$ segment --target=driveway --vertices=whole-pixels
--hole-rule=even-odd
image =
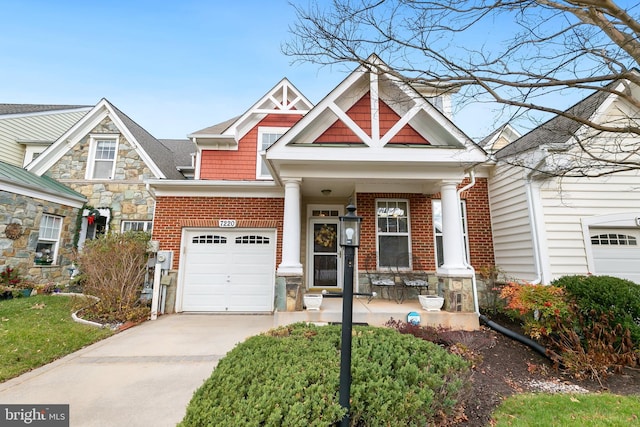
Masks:
[[[239,342],[273,327],[273,315],[210,315],[177,314],[161,316],[157,321],[148,321],[28,373],[0,384],[0,404],[70,404],[70,427],[114,426],[175,426],[184,416],[186,407],[194,392],[209,376],[219,360]]]

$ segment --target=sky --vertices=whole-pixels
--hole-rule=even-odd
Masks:
[[[292,64],[293,59],[280,52],[282,44],[292,39],[288,28],[296,22],[295,10],[287,0],[154,0],[114,0],[101,2],[72,0],[0,0],[0,83],[0,103],[94,105],[104,97],[157,138],[184,138],[190,133],[242,114],[285,76],[315,105],[353,70],[355,66],[320,67],[314,64]],[[454,122],[471,137],[478,140],[491,132],[494,123],[489,117],[484,121],[480,115],[488,109],[484,106],[478,109],[468,109],[454,117]],[[305,7],[309,0],[291,0]]]

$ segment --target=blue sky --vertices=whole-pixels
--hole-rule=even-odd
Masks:
[[[3,19],[0,35],[0,103],[78,104],[95,105],[103,96],[158,138],[183,138],[189,133],[220,122],[242,113],[285,76],[315,104],[343,79],[355,66],[320,67],[312,64],[291,65],[292,59],[281,53],[281,44],[291,38],[287,28],[295,22],[295,9],[285,0],[182,0],[178,1],[116,0],[99,2],[68,0],[0,0],[0,9]],[[454,122],[472,138],[480,138],[492,131],[493,121],[478,118],[487,110],[486,105],[455,116]],[[307,0],[300,0],[301,5],[307,5]]]

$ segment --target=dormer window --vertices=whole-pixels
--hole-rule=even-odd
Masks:
[[[271,127],[258,127],[257,159],[256,164],[256,179],[272,179],[271,173],[270,174],[266,163],[262,157],[262,154],[286,132],[289,128]]]
[[[110,180],[114,178],[116,163],[116,156],[118,145],[118,137],[115,135],[92,135],[90,142],[90,150],[86,179],[93,179]]]

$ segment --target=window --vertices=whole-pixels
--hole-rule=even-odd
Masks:
[[[39,235],[36,247],[36,251],[35,262],[38,264],[52,264],[57,257],[58,246],[62,225],[62,217],[45,214],[43,214],[40,222]]]
[[[410,253],[408,200],[376,200],[376,207],[377,233],[378,257],[378,267],[382,269],[399,268],[410,268],[410,258],[406,255]]]
[[[104,137],[106,136],[91,136],[91,148],[87,171],[87,179],[113,179],[115,171],[116,162],[117,144],[118,141],[116,136]]]
[[[624,246],[637,246],[637,240],[635,237],[623,234],[611,233],[603,234],[591,236],[591,241],[592,245]]]
[[[146,232],[151,232],[152,226],[152,221],[137,221],[123,220],[121,224],[121,232],[133,231]]]
[[[442,211],[441,200],[433,200],[432,205],[433,219],[434,233],[436,249],[436,263],[438,267],[442,266],[444,263],[444,254],[442,226]],[[460,205],[462,218],[461,218],[463,230],[462,230],[464,242],[466,260],[469,261],[469,248],[466,211],[466,204],[464,200],[460,200]]]
[[[259,179],[270,179],[272,178],[270,174],[266,163],[260,155],[269,148],[281,136],[289,129],[287,128],[281,128],[259,127],[258,132],[257,157],[256,177]]]

